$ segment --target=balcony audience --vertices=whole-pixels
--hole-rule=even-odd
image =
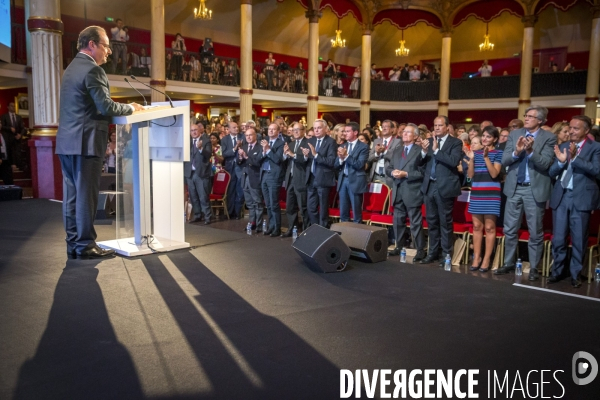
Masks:
[[[491,65],[488,64],[488,60],[484,60],[482,65],[478,70],[480,74],[481,77],[490,77],[492,72],[492,68]]]
[[[174,41],[172,41],[171,47],[173,50],[173,56],[172,60],[170,64],[170,69],[171,79],[180,80],[182,79],[183,53],[187,50],[185,45],[185,41],[181,34],[177,33]]]
[[[266,88],[271,91],[273,88],[275,76],[274,77],[275,71],[276,60],[273,57],[273,53],[268,53],[268,57],[265,61],[266,66],[264,68],[264,73],[266,78],[267,84]]]
[[[388,74],[388,80],[391,81],[398,81],[400,77],[400,74],[401,70],[395,63],[394,66],[390,70]]]
[[[431,80],[433,79],[433,75],[430,71],[428,67],[428,66],[425,65],[421,74],[421,80]]]
[[[116,26],[110,29],[111,35],[112,63],[111,64],[111,73],[115,75],[117,64],[121,60],[121,67],[120,74],[127,74],[127,63],[128,59],[127,54],[127,47],[126,43],[129,41],[128,28],[119,17],[115,22]]]
[[[412,81],[417,81],[421,79],[421,71],[419,70],[417,65],[415,64],[409,73],[409,79]]]
[[[406,63],[402,69],[400,73],[399,80],[402,81],[409,81],[410,79],[410,68],[408,63]]]
[[[353,98],[358,98],[359,96],[360,85],[361,73],[361,67],[357,66],[354,71],[354,72],[352,76],[352,80],[350,86],[351,94]]]

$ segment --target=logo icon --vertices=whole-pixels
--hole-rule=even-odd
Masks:
[[[572,377],[575,384],[580,385],[586,385],[592,382],[596,377],[598,373],[598,363],[596,359],[591,354],[584,351],[578,351],[573,355],[572,362]],[[579,377],[581,376],[585,376],[587,373],[587,377]]]

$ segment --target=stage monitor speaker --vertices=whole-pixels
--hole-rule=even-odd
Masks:
[[[318,225],[312,225],[300,234],[292,246],[311,269],[317,272],[338,272],[344,270],[350,256],[350,250],[338,234]]]
[[[348,246],[351,250],[351,257],[366,262],[374,263],[384,261],[387,259],[388,230],[384,228],[359,224],[349,222],[333,223],[330,229],[339,234],[341,238]]]

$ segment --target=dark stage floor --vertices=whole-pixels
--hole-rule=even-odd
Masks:
[[[544,395],[572,399],[596,399],[600,390],[600,376],[586,386],[576,386],[571,376],[573,354],[584,350],[600,361],[600,303],[597,298],[600,285],[585,283],[579,291],[559,285],[563,292],[547,292],[545,282],[515,287],[513,275],[499,279],[489,274],[467,273],[464,266],[450,273],[433,266],[405,265],[393,260],[371,265],[353,261],[343,273],[317,274],[306,267],[291,246],[291,240],[244,234],[245,221],[222,221],[209,226],[187,225],[186,232],[193,249],[129,259],[118,257],[100,262],[66,260],[60,203],[43,200],[22,200],[0,204],[0,399],[332,399],[340,397],[340,369],[392,370],[439,369],[479,369],[477,392],[480,398],[487,398],[488,370],[495,371],[502,379],[508,370],[508,387],[517,387],[511,398],[532,398],[541,380],[545,382]],[[99,240],[113,238],[114,225],[98,225]],[[520,391],[517,375],[530,393]],[[494,398],[508,398],[507,387]],[[367,398],[364,383],[360,398]],[[551,370],[540,377],[539,370]]]

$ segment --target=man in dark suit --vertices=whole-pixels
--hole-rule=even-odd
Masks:
[[[587,139],[592,123],[589,117],[577,115],[570,122],[570,140],[553,148],[556,158],[549,171],[550,177],[557,177],[550,200],[550,206],[553,211],[553,233],[552,246],[554,262],[551,275],[547,283],[556,283],[562,279],[568,250],[568,238],[570,233],[572,249],[570,264],[571,285],[578,289],[581,285],[579,275],[583,267],[584,252],[588,242],[588,231],[591,212],[597,208],[600,195],[596,177],[600,172],[600,144]]]
[[[238,133],[238,124],[232,121],[227,124],[229,133],[220,140],[223,162],[223,167],[230,175],[230,180],[227,192],[227,210],[230,218],[242,219],[242,206],[244,195],[241,180],[242,168],[238,165],[236,161],[238,154],[238,150],[242,147],[244,139],[243,135]]]
[[[278,138],[279,128],[277,124],[271,123],[268,129],[268,140],[263,139],[260,143],[262,147],[261,170],[261,186],[269,220],[269,228],[263,234],[273,237],[277,237],[281,235],[281,209],[279,203],[279,197],[283,179],[283,155],[284,141]]]
[[[331,188],[335,186],[335,173],[334,166],[336,159],[338,146],[335,140],[328,135],[328,130],[327,122],[321,119],[316,119],[313,125],[314,136],[308,140],[308,148],[302,148],[303,155],[308,161],[307,179],[306,183],[307,187],[307,196],[308,212],[311,224],[318,224],[324,227],[328,227],[329,221],[329,196]]]
[[[367,191],[367,178],[365,168],[366,163],[368,159],[369,148],[366,144],[358,140],[358,136],[360,128],[358,124],[354,122],[350,122],[344,126],[344,135],[346,142],[338,148],[337,157],[335,167],[339,170],[337,190],[338,190],[340,209],[340,218],[342,222],[346,222],[350,221],[350,210],[352,209],[355,223],[362,223],[362,215],[363,193]]]
[[[306,183],[308,174],[307,167],[309,163],[307,159],[303,156],[302,148],[308,148],[308,141],[304,136],[305,129],[303,125],[297,122],[292,125],[292,134],[294,138],[293,142],[284,145],[284,153],[283,157],[288,161],[284,182],[286,190],[286,212],[289,230],[281,237],[291,237],[293,233],[293,226],[297,226],[298,222],[298,211],[301,215],[303,224],[302,229],[306,229],[310,222],[307,210],[307,187]]]
[[[385,183],[390,189],[394,179],[388,174],[386,174],[386,169],[390,161],[390,159],[396,148],[402,145],[402,139],[395,137],[395,130],[393,127],[393,122],[389,120],[384,120],[382,123],[382,129],[381,136],[373,141],[373,145],[370,151],[368,161],[371,165],[371,168],[369,172],[369,182]]]
[[[402,81],[408,81],[410,80],[409,73],[409,65],[410,64],[406,63],[400,73],[399,80]]]
[[[3,182],[4,185],[12,185],[14,182],[12,168],[12,147],[11,149],[13,135],[2,132],[0,135],[0,178]]]
[[[200,221],[202,214],[204,214],[204,225],[210,224],[212,214],[209,197],[212,190],[212,173],[210,159],[212,155],[212,145],[209,137],[204,131],[204,125],[200,123],[191,125],[190,130],[191,141],[190,148],[190,161],[184,163],[184,172],[186,179],[190,198],[192,202],[194,215],[190,222],[195,222]]]
[[[424,167],[418,165],[421,148],[414,143],[419,134],[419,129],[415,124],[409,123],[403,130],[403,145],[395,149],[386,170],[388,175],[393,179],[392,190],[392,199],[394,207],[394,219],[395,247],[388,255],[395,256],[399,255],[407,233],[406,220],[407,214],[410,222],[410,231],[414,239],[414,244],[417,252],[412,262],[419,262],[425,258],[425,241],[422,226],[422,214],[423,194],[421,190]]]
[[[455,198],[461,194],[461,187],[459,173],[457,167],[462,157],[462,141],[449,135],[447,129],[449,122],[446,116],[441,115],[434,119],[434,138],[422,140],[421,145],[422,149],[419,155],[418,165],[425,166],[424,177],[421,190],[424,195],[429,233],[429,245],[427,257],[419,262],[424,264],[442,261],[439,253],[440,247],[444,255],[453,253],[453,207]]]
[[[533,281],[539,279],[538,266],[543,256],[543,219],[546,203],[550,199],[551,189],[551,179],[548,171],[554,160],[554,147],[556,143],[556,136],[550,132],[544,130],[540,127],[545,123],[548,111],[545,107],[537,106],[531,106],[526,110],[524,128],[511,131],[505,147],[502,162],[504,168],[508,168],[504,184],[504,193],[507,197],[504,213],[505,253],[504,265],[493,273],[498,275],[505,274],[515,269],[515,261],[518,242],[518,232],[521,226],[523,211],[525,215],[529,231],[529,238],[528,249],[530,265],[529,280]]]
[[[56,152],[59,156],[63,175],[63,216],[66,233],[67,253],[69,257],[88,258],[106,257],[115,254],[114,250],[101,249],[95,242],[97,236],[93,224],[97,205],[101,172],[108,139],[108,126],[112,116],[128,115],[137,110],[144,110],[139,104],[122,104],[112,101],[107,77],[100,65],[104,64],[111,53],[108,38],[104,29],[96,26],[90,26],[79,33],[77,47],[79,52],[65,71],[62,80],[59,125],[56,140]]]
[[[262,148],[257,142],[257,135],[254,127],[249,126],[246,130],[245,135],[245,142],[238,151],[237,163],[242,169],[242,177],[241,182],[244,190],[245,204],[249,211],[249,222],[252,228],[258,233],[262,232],[263,210],[263,201],[261,185],[261,169],[263,160],[262,153]]]
[[[11,165],[21,166],[21,156],[20,158],[21,148],[20,143],[22,136],[25,132],[25,128],[23,122],[22,117],[16,114],[15,103],[13,102],[8,104],[8,112],[0,117],[0,121],[1,131],[4,136],[5,140],[9,146],[7,155],[8,154],[10,159]],[[12,177],[12,170],[11,175]]]

